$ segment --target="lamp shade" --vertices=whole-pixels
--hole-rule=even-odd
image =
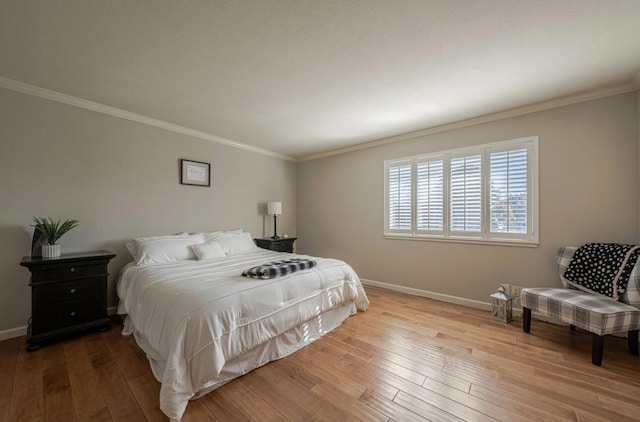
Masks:
[[[267,214],[270,215],[281,215],[282,213],[282,202],[268,202],[267,207]]]

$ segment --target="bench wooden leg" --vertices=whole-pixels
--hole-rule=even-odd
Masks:
[[[523,308],[523,331],[527,333],[531,332],[530,331],[531,323],[531,309],[524,307]]]
[[[592,333],[592,362],[594,365],[601,366],[603,356],[604,340],[604,336],[602,336]]]
[[[629,350],[632,355],[638,356],[639,354],[639,348],[638,344],[639,336],[639,330],[628,331],[628,342]]]

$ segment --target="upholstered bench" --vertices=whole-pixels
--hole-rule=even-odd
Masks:
[[[561,279],[566,288],[526,288],[521,291],[520,301],[523,308],[523,329],[526,333],[530,332],[532,311],[547,317],[554,318],[569,324],[572,330],[578,327],[592,333],[592,360],[593,364],[600,366],[602,362],[605,335],[628,332],[628,348],[633,355],[639,355],[638,341],[640,326],[640,264],[636,264],[632,271],[627,289],[624,295],[617,300],[601,295],[584,292],[570,288],[563,276],[577,248],[573,247],[563,247],[558,250],[558,268]]]
[[[523,309],[523,330],[529,334],[531,323],[531,311],[536,312],[542,315],[558,319],[569,324],[573,331],[577,327],[592,333],[592,362],[596,365],[601,366],[604,344],[604,335],[628,332],[628,344],[630,352],[634,355],[638,355],[638,337],[640,326],[640,310],[632,306],[620,302],[613,299],[575,290],[556,288],[527,288],[522,290],[520,298]]]

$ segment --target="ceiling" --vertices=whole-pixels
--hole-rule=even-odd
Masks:
[[[640,70],[640,0],[560,0],[497,1],[357,0],[222,0],[210,1],[140,0],[54,0],[40,1],[0,0],[0,76],[190,128],[240,143],[298,158],[541,102],[630,83]]]

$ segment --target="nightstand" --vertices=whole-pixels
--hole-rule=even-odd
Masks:
[[[266,238],[262,238],[254,239],[255,243],[261,248],[267,249],[280,252],[286,252],[293,253],[293,249],[294,243],[297,238],[293,237],[291,238],[280,238],[276,239]]]
[[[108,251],[97,251],[82,253],[64,254],[56,258],[44,258],[25,256],[20,263],[31,272],[30,284],[32,292],[32,315],[28,325],[27,340],[27,351],[37,350],[44,342],[69,334],[93,328],[110,329],[110,321],[107,314],[107,268],[109,261],[116,256]]]

